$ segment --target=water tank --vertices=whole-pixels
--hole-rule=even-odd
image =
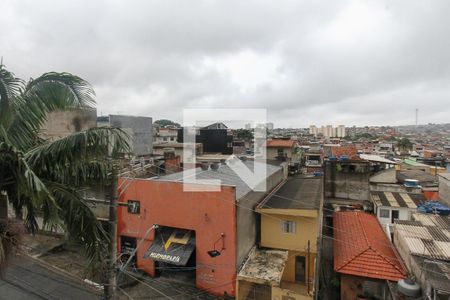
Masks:
[[[212,170],[217,171],[219,168],[220,164],[217,162],[213,162],[215,163],[212,163],[210,167],[211,167]]]
[[[405,179],[404,181],[404,185],[407,187],[418,187],[419,183],[419,181],[415,179]]]
[[[410,279],[400,279],[402,280],[398,281],[398,292],[406,296],[411,297],[416,297],[420,295],[420,287],[417,283]]]

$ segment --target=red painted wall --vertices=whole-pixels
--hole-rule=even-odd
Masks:
[[[235,187],[223,186],[221,192],[183,192],[183,183],[149,180],[144,180],[135,179],[121,195],[119,202],[125,202],[132,200],[140,200],[140,215],[128,213],[126,206],[118,206],[118,248],[120,252],[120,236],[137,237],[137,244],[153,224],[195,230],[196,244],[196,286],[201,289],[207,289],[210,294],[223,295],[225,291],[229,295],[235,296],[236,260],[236,224]],[[154,230],[149,236],[137,252],[137,265],[151,275],[155,276],[155,267],[152,260],[142,258],[154,239]],[[214,242],[220,238],[221,233],[225,233],[225,248],[219,257],[211,258],[206,252],[213,249]],[[220,240],[216,245],[217,250],[223,246]]]
[[[437,191],[423,191],[424,197],[425,195],[426,200],[439,200],[439,192]]]

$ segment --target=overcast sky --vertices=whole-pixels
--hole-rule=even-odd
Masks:
[[[393,1],[292,1],[196,0],[124,1],[25,1],[1,0],[0,5],[0,54],[6,67],[22,78],[36,77],[47,71],[65,71],[73,73],[91,82],[97,94],[98,114],[120,113],[173,119],[181,122],[183,108],[267,108],[270,120],[278,127],[305,127],[311,124],[380,125],[414,124],[415,108],[419,108],[419,123],[437,123],[450,122],[450,1],[397,0]]]

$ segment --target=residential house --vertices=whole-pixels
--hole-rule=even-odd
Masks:
[[[393,246],[385,234],[376,216],[359,211],[348,211],[346,212],[335,212],[333,218],[334,232],[333,236],[334,262],[334,271],[340,274],[340,281],[341,299],[388,299],[388,289],[387,281],[397,282],[406,277],[406,271]]]
[[[319,250],[317,246],[321,223],[322,189],[322,182],[321,178],[294,177],[290,178],[281,185],[270,195],[257,206],[256,210],[260,215],[261,232],[260,249],[256,249],[254,256],[250,255],[243,268],[238,275],[238,299],[248,299],[256,291],[262,293],[261,297],[274,300],[291,299],[301,300],[306,299],[312,299],[315,291],[316,265],[316,260]],[[276,276],[270,280],[264,279],[265,270],[250,277],[249,266],[257,266],[258,257],[265,257],[264,263],[260,262],[260,270],[264,270],[268,266],[284,266],[279,268]]]
[[[374,212],[381,224],[387,229],[387,233],[392,232],[392,226],[396,220],[410,220],[413,213],[417,212],[417,207],[425,202],[426,199],[422,193],[393,192],[385,191],[371,191],[371,200],[374,206]],[[387,228],[386,225],[390,225]]]
[[[177,142],[178,130],[177,128],[157,128],[157,132],[156,133],[154,142],[156,143],[169,142]]]
[[[450,218],[444,216],[428,214],[414,213],[411,221],[396,221],[394,228],[394,243],[409,272],[415,277],[417,283],[421,286],[422,290],[423,299],[438,300],[446,300],[450,298]]]
[[[297,143],[293,140],[287,139],[268,139],[266,143],[266,154],[267,160],[284,161],[290,162],[294,157],[296,150]]]

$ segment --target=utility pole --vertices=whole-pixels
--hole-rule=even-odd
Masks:
[[[415,122],[416,128],[418,125],[418,116],[419,110],[420,109],[416,108],[415,113]]]
[[[114,165],[114,162],[112,162],[112,175],[110,190],[109,218],[109,237],[110,241],[109,248],[109,256],[107,272],[106,286],[104,289],[104,299],[106,300],[115,299],[116,283],[116,269],[117,247],[117,216],[118,188],[118,167]]]

